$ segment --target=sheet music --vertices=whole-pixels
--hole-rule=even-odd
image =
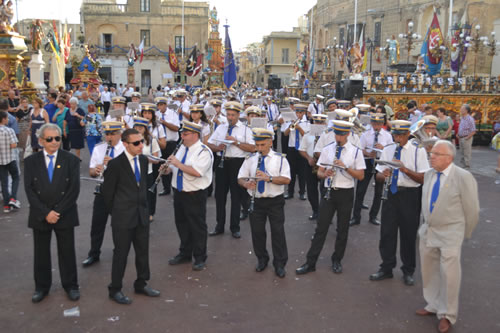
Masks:
[[[265,118],[252,118],[250,123],[250,127],[253,128],[260,128],[267,129],[267,119]]]
[[[297,120],[297,116],[296,116],[295,112],[282,112],[281,115],[284,121],[286,122],[290,121],[294,121]]]

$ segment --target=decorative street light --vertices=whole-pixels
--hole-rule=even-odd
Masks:
[[[483,45],[488,48],[489,48],[488,55],[489,56],[493,57],[494,56],[497,54],[498,48],[496,47],[500,46],[500,42],[498,42],[495,38],[495,32],[493,31],[492,30],[491,35],[489,41],[487,37],[483,37]],[[491,73],[491,69],[490,67],[490,71]],[[491,66],[493,65],[492,63]]]
[[[406,40],[407,60],[407,66],[409,63],[410,51],[415,47],[414,43],[419,40],[421,39],[421,35],[414,33],[413,30],[414,24],[411,20],[408,24],[408,34],[399,34],[399,38],[401,39],[405,39]]]
[[[369,73],[372,73],[372,54],[375,47],[375,43],[369,36],[366,42],[368,48],[370,51],[370,64]]]

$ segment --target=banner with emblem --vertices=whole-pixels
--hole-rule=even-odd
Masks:
[[[231,43],[228,31],[229,26],[224,24],[225,30],[225,44],[224,71],[223,80],[226,87],[228,90],[233,85],[237,78],[236,69],[232,50]]]
[[[424,39],[421,50],[421,55],[423,56],[426,70],[427,73],[432,76],[437,74],[440,72],[442,64],[442,57],[435,53],[437,55],[433,57],[433,50],[438,50],[443,44],[444,39],[441,31],[438,19],[436,12],[434,12],[433,19]]]
[[[172,71],[175,73],[179,71],[178,61],[174,51],[170,45],[169,46],[169,51],[168,55],[169,61],[169,65]]]

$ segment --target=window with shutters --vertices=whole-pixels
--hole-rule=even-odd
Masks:
[[[342,47],[345,43],[345,28],[340,28],[339,31],[339,45],[342,45]]]
[[[150,12],[150,0],[140,0],[140,11],[143,12]]]
[[[289,62],[289,50],[287,47],[286,49],[282,49],[282,64],[288,64]]]
[[[140,30],[140,37],[141,43],[144,39],[144,45],[145,47],[149,47],[151,45],[150,34],[150,30]]]
[[[374,46],[376,47],[380,47],[381,45],[381,22],[375,22],[374,31]]]

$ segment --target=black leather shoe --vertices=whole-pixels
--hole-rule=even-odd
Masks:
[[[42,291],[35,291],[32,297],[32,301],[33,303],[37,303],[43,300],[48,294],[48,292]]]
[[[367,205],[363,204],[361,206],[362,209],[369,209],[369,207]]]
[[[165,190],[164,190],[158,194],[160,195],[158,196],[163,196],[170,195],[170,192]]]
[[[192,268],[193,271],[202,271],[205,267],[206,266],[205,262],[200,262],[196,263],[197,262],[193,263]]]
[[[282,267],[277,267],[275,270],[275,274],[280,278],[284,278],[286,274],[286,272],[284,268]]]
[[[358,220],[354,218],[352,218],[349,223],[350,227],[351,226],[359,225],[360,224],[360,220]]]
[[[160,296],[160,291],[154,289],[148,286],[146,286],[142,289],[135,289],[135,293],[138,294],[142,294],[151,297],[156,297]]]
[[[95,263],[99,262],[99,257],[94,257],[90,256],[82,262],[83,267],[87,267],[93,265]]]
[[[315,220],[317,220],[318,216],[318,213],[312,213],[314,214],[310,215],[308,219],[312,221]]]
[[[257,271],[255,272],[261,272],[265,270],[268,264],[268,263],[263,261],[258,263],[255,270]]]
[[[337,274],[343,273],[342,272],[342,266],[340,262],[338,261],[333,261],[332,267],[332,271]]]
[[[369,279],[372,281],[378,281],[386,279],[393,278],[393,274],[392,271],[390,272],[379,271],[375,273],[370,275]]]
[[[408,274],[404,274],[403,279],[404,284],[408,286],[413,286],[414,284],[414,279],[412,275]]]
[[[132,303],[132,300],[128,297],[124,295],[121,291],[119,291],[112,295],[109,295],[109,298],[118,303],[127,305]]]
[[[297,275],[301,275],[306,274],[310,272],[314,272],[316,270],[314,265],[311,265],[307,263],[303,264],[303,265],[296,269],[296,273]]]
[[[241,238],[241,233],[238,231],[234,232],[232,232],[232,237],[237,239]]]
[[[75,301],[79,300],[80,298],[80,293],[78,289],[72,289],[68,291],[67,290],[67,295],[70,300]]]
[[[220,231],[215,229],[216,230],[214,230],[208,234],[210,235],[208,236],[215,236],[220,235],[224,233],[224,231]]]
[[[244,220],[248,217],[248,213],[246,213],[242,211],[240,214],[239,220],[240,218],[240,220]]]
[[[300,200],[307,200],[306,195],[304,194],[300,194],[299,197]]]
[[[379,220],[375,218],[370,218],[369,221],[371,224],[376,225],[377,225],[377,226],[381,224]]]
[[[192,261],[191,258],[183,256],[180,254],[179,254],[174,257],[168,260],[170,266],[171,265],[176,265],[184,263],[187,263]]]
[[[293,198],[293,194],[287,193],[285,194],[284,195],[284,199],[292,199]]]

